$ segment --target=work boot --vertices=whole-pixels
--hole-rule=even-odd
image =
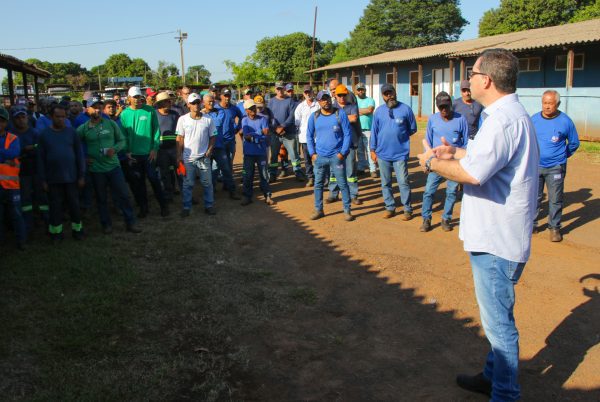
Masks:
[[[216,215],[216,209],[215,211],[214,207],[207,207],[209,208],[205,208],[205,214],[210,215]]]
[[[551,242],[558,242],[562,241],[562,236],[559,228],[550,228],[549,233],[550,231],[550,238]]]
[[[355,197],[351,199],[351,203],[355,205],[361,205],[364,203],[359,199],[357,198],[359,197]]]
[[[427,232],[431,230],[431,219],[424,219],[420,229],[421,232]]]
[[[480,373],[474,376],[470,376],[462,374],[457,376],[456,381],[458,386],[462,388],[471,392],[475,392],[484,394],[491,397],[492,389],[492,384],[489,380],[484,377],[483,373]]]
[[[315,210],[311,216],[310,219],[313,220],[317,220],[325,216],[323,210]]]
[[[296,176],[296,181],[300,182],[304,182],[306,179],[302,173],[298,173],[294,176]]]
[[[241,203],[242,206],[246,206],[252,203],[252,200],[248,197],[244,197]]]
[[[140,228],[135,224],[131,223],[133,224],[128,224],[126,227],[126,231],[130,233],[138,234],[142,232],[141,228]]]
[[[344,220],[348,222],[356,220],[355,219],[355,218],[351,213],[350,211],[346,211],[348,212],[344,212]]]
[[[283,170],[278,174],[278,178],[285,178],[288,174],[287,170],[283,169],[285,170]]]
[[[453,230],[453,229],[450,223],[450,220],[442,219],[441,222],[441,227],[443,231],[448,232]]]
[[[385,219],[389,219],[395,216],[396,214],[395,210],[386,210],[383,215],[384,220]]]
[[[276,174],[270,174],[269,177],[269,183],[275,183],[277,180],[276,176],[274,175]]]
[[[413,216],[412,211],[404,211],[404,212],[401,218],[404,221],[409,221],[411,220]]]
[[[265,198],[265,203],[268,205],[274,205],[277,203],[272,199],[273,198],[269,196]]]
[[[378,178],[379,176],[377,172],[375,171],[374,171],[370,173],[370,177],[373,178]]]
[[[313,178],[309,178],[307,181],[305,188],[306,187],[313,187],[314,185],[314,180]]]

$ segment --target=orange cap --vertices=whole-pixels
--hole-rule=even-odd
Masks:
[[[335,93],[338,94],[348,94],[348,90],[346,86],[343,84],[339,84],[335,89]]]

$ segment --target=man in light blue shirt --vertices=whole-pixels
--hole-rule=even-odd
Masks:
[[[454,147],[445,138],[441,146],[431,149],[424,140],[425,152],[418,155],[420,165],[428,172],[432,171],[448,179],[464,184],[459,237],[464,241],[464,248],[469,254],[473,273],[476,297],[480,310],[482,327],[491,346],[482,372],[474,376],[460,375],[456,379],[459,386],[469,391],[483,393],[490,396],[492,401],[516,401],[520,399],[520,387],[518,383],[519,337],[513,313],[515,300],[514,286],[518,281],[530,254],[532,225],[536,207],[539,155],[534,125],[515,92],[518,72],[518,59],[505,49],[488,49],[477,59],[470,76],[472,97],[485,107],[482,113],[483,122],[475,139],[469,142],[466,149]]]
[[[358,160],[358,168],[359,172],[368,169],[372,178],[377,178],[376,166],[376,162],[373,160],[369,151],[369,142],[371,134],[371,129],[374,116],[373,114],[376,106],[374,99],[370,97],[366,96],[366,87],[364,83],[360,83],[356,85],[357,100],[357,104],[359,111],[359,118],[361,129],[361,133],[359,141],[357,154]]]
[[[548,202],[549,206],[548,219],[550,238],[551,242],[559,242],[563,239],[560,232],[563,204],[564,181],[566,173],[567,158],[574,154],[579,146],[578,134],[572,120],[564,113],[558,110],[560,103],[560,95],[555,90],[547,90],[542,97],[542,111],[532,116],[532,120],[535,127],[540,151],[539,186],[538,190],[537,211],[533,229],[534,234],[538,232],[538,222],[545,183],[548,190]]]

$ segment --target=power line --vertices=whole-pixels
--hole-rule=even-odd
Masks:
[[[50,49],[61,48],[74,47],[95,45],[102,44],[113,43],[131,40],[147,38],[175,33],[178,31],[171,31],[167,32],[153,34],[133,37],[132,37],[113,40],[85,43],[64,45],[50,46],[35,47],[23,48],[8,48],[0,49],[2,51],[30,50]]]

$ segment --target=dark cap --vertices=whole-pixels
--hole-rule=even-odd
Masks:
[[[436,105],[438,108],[442,106],[451,106],[452,104],[452,99],[449,94],[443,91],[439,93],[438,93],[436,97]]]
[[[388,84],[384,84],[381,89],[381,93],[384,94],[386,92],[391,91],[395,93],[396,92],[394,87],[392,85]]]
[[[356,87],[357,90],[361,89],[365,89],[366,91],[366,87],[364,83],[361,82],[357,84]]]
[[[218,91],[218,89],[217,85],[214,84],[210,85],[209,90],[209,91],[214,92],[214,91]]]
[[[285,88],[285,84],[281,81],[277,81],[275,84],[275,88],[277,89],[281,88]]]
[[[308,91],[312,92],[313,91],[312,86],[307,84],[307,86],[306,84],[303,88],[303,92],[308,92]]]
[[[461,90],[464,89],[470,89],[470,81],[468,80],[462,80],[460,86]]]
[[[225,88],[222,90],[222,94],[225,95],[231,95],[231,90],[229,88]]]
[[[103,104],[104,103],[101,98],[97,96],[94,96],[87,99],[87,104],[86,102],[87,107],[91,107],[96,104],[99,103]]]
[[[16,106],[11,109],[11,113],[13,117],[15,117],[21,114],[27,115],[27,109],[23,106]]]
[[[285,90],[288,91],[293,91],[294,89],[294,85],[291,83],[289,83],[285,85]]]
[[[319,101],[323,99],[326,96],[330,98],[331,98],[330,93],[329,95],[328,91],[322,90],[320,91],[319,91],[316,97],[317,101]]]

